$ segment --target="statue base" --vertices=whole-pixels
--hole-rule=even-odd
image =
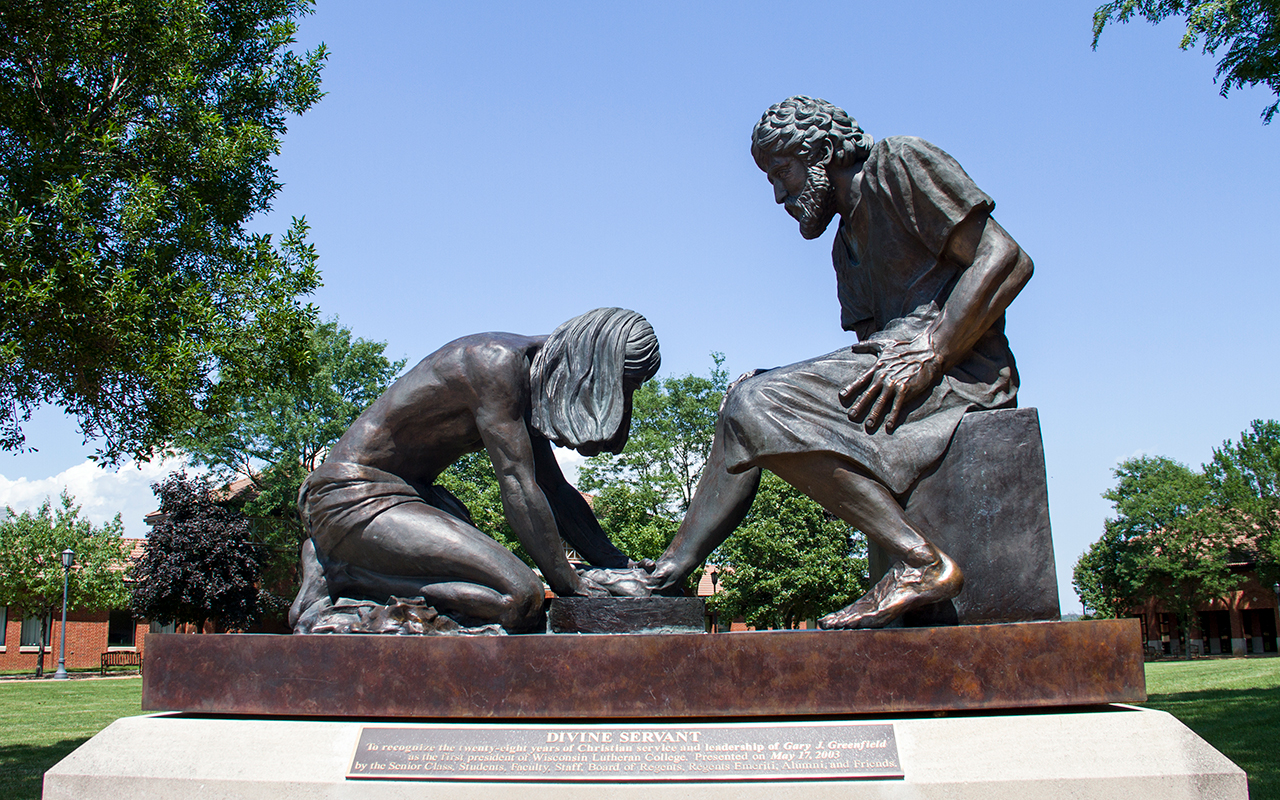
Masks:
[[[893,727],[903,777],[870,779],[654,780],[637,768],[637,779],[605,780],[584,775],[576,782],[552,775],[536,781],[413,779],[353,779],[347,777],[362,731],[388,722],[268,719],[234,719],[162,715],[121,718],[45,773],[44,800],[114,800],[125,797],[170,798],[214,797],[247,800],[308,800],[319,797],[376,800],[447,797],[458,800],[649,800],[657,795],[703,800],[767,800],[815,797],[848,800],[1054,800],[1067,797],[1112,800],[1173,796],[1187,800],[1247,800],[1246,774],[1168,713],[1107,705],[1080,713],[980,714],[933,717],[878,717],[864,721]],[[566,728],[549,723],[535,726],[548,742]],[[765,722],[732,723],[758,736]],[[573,757],[592,764],[600,754],[574,751]],[[495,728],[452,721],[446,729]],[[645,729],[680,729],[680,724],[662,723]],[[394,722],[397,728],[413,729],[415,722]]]
[[[571,719],[710,717],[781,717],[1081,706],[1146,699],[1139,622],[1133,619],[852,631],[778,631],[691,635],[525,635],[521,636],[219,635],[148,634],[142,710],[222,714],[345,717]]]

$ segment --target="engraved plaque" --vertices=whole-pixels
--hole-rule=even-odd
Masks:
[[[880,778],[902,778],[893,724],[809,723],[741,723],[717,725],[515,725],[477,724],[364,726],[346,777],[356,779],[522,781],[695,781]]]

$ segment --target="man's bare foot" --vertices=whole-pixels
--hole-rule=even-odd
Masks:
[[[649,573],[645,568],[637,567],[635,568],[611,569],[596,568],[577,571],[581,582],[604,590],[604,596],[627,597],[648,597],[651,593],[647,580]],[[600,596],[593,593],[589,596]]]
[[[946,554],[939,552],[939,560],[922,567],[911,567],[901,561],[897,562],[872,590],[854,603],[819,620],[819,627],[826,629],[843,629],[881,627],[896,619],[907,611],[918,606],[949,599],[958,595],[963,586],[963,574],[958,565]]]

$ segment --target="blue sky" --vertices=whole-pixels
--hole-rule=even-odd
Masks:
[[[840,329],[828,235],[804,242],[748,154],[750,128],[768,105],[794,93],[823,97],[846,108],[873,136],[920,135],[950,152],[997,203],[996,217],[1034,259],[1037,274],[1009,310],[1007,331],[1021,371],[1021,405],[1039,408],[1044,433],[1052,520],[1064,610],[1078,610],[1069,572],[1080,552],[1100,534],[1115,463],[1134,454],[1163,454],[1196,466],[1253,419],[1278,417],[1274,297],[1278,291],[1275,212],[1280,205],[1280,126],[1259,123],[1267,92],[1239,89],[1224,101],[1212,81],[1214,59],[1178,49],[1179,22],[1110,27],[1096,52],[1089,48],[1093,2],[813,2],[786,7],[775,3],[347,3],[324,0],[300,28],[301,46],[324,41],[333,53],[324,74],[325,99],[292,125],[277,163],[284,188],[257,229],[281,232],[295,214],[310,221],[326,285],[312,298],[321,310],[412,363],[455,336],[486,329],[538,333],[592,307],[621,304],[647,315],[662,341],[665,375],[707,371],[710,351],[723,351],[731,373],[793,362],[853,341]],[[41,412],[27,431],[36,453],[0,454],[0,501],[23,507],[67,484],[98,520],[120,511],[135,536],[152,501],[147,485],[170,465],[103,473],[84,461],[91,450],[58,412]]]

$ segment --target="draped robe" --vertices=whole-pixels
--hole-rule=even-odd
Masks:
[[[880,426],[872,432],[847,418],[848,406],[839,400],[839,391],[876,363],[876,355],[854,353],[847,347],[819,357],[760,373],[738,383],[727,395],[719,423],[728,471],[738,473],[755,466],[762,456],[829,451],[859,464],[897,495],[906,493],[923,472],[943,455],[964,413],[971,410],[1016,407],[1017,371],[1004,331],[1003,314],[931,391],[912,400],[892,434]],[[990,215],[995,206],[952,157],[930,143],[914,137],[890,137],[873,145],[858,179],[859,198],[852,212],[842,218],[833,248],[842,326],[864,340],[912,340],[936,320],[964,268],[944,255],[953,230],[968,218]]]

